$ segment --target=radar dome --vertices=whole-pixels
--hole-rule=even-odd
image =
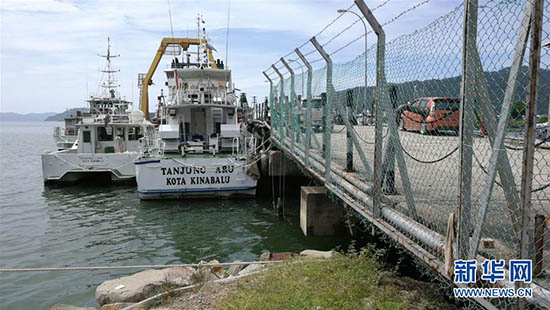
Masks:
[[[145,119],[144,113],[142,111],[138,110],[134,110],[130,113],[130,117],[131,121],[136,123],[143,122]]]

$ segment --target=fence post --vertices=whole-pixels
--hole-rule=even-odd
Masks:
[[[280,132],[279,130],[280,138],[280,142],[284,145],[286,145],[285,141],[286,139],[286,134],[288,130],[289,129],[286,129],[284,125],[285,121],[285,117],[283,116],[285,112],[284,103],[284,77],[276,67],[273,63],[272,65],[273,69],[279,77],[280,89],[278,109],[278,116],[279,124]]]
[[[311,37],[310,41],[321,55],[325,61],[327,66],[326,79],[326,92],[327,94],[326,107],[324,116],[325,126],[323,134],[323,140],[325,160],[325,183],[330,183],[331,173],[331,144],[332,122],[332,106],[334,98],[334,90],[332,82],[332,61],[330,57],[323,48],[318,42],[315,37]]]
[[[532,16],[533,6],[531,1],[526,1],[524,12],[518,35],[518,39],[514,49],[514,54],[507,83],[496,134],[492,146],[492,151],[480,203],[479,213],[476,217],[478,223],[475,227],[472,240],[469,243],[470,226],[459,227],[465,229],[464,233],[465,235],[459,238],[459,242],[465,242],[458,249],[463,250],[464,245],[469,244],[468,258],[475,258],[481,237],[481,232],[486,216],[488,207],[495,181],[497,167],[497,163],[500,153],[500,146],[503,145],[512,101],[514,94],[526,47],[530,25],[530,17]],[[470,64],[473,52],[469,52],[467,57]],[[466,83],[467,87],[473,87],[473,80]],[[471,151],[471,143],[466,143],[469,147]],[[473,103],[473,97],[468,99]],[[476,1],[476,9],[477,7],[477,0],[469,0]],[[471,163],[471,153],[470,154],[470,165]]]
[[[348,128],[346,131],[346,172],[354,172],[353,161],[353,150],[352,133]],[[353,118],[353,112],[352,108],[353,104],[353,93],[351,89],[346,90],[346,107],[348,120],[351,121]],[[352,121],[352,127],[354,124]]]
[[[540,249],[541,253],[535,256],[534,246],[536,241],[534,237],[534,217],[531,198],[532,194],[533,170],[534,163],[535,123],[535,116],[539,70],[541,58],[541,41],[543,0],[533,0],[534,5],[531,21],[531,27],[529,63],[529,80],[526,116],[526,131],[524,141],[523,161],[521,187],[522,213],[522,220],[520,242],[520,258],[525,259],[532,259],[535,263],[534,272],[541,268],[542,260],[537,260],[537,256],[542,256],[542,248]],[[518,309],[526,309],[526,302],[523,300],[518,300]],[[516,281],[516,288],[521,284]],[[533,273],[533,277],[538,274]]]
[[[307,68],[307,75],[306,106],[307,104],[305,119],[306,123],[305,152],[305,162],[306,166],[309,166],[309,154],[311,146],[312,124],[312,92],[311,88],[312,84],[312,67],[308,60],[305,57],[297,47],[295,52]]]
[[[295,151],[295,143],[298,138],[298,129],[295,123],[291,120],[294,119],[296,114],[294,110],[296,98],[295,97],[295,73],[282,56],[280,59],[281,62],[290,74],[290,91],[288,109],[289,124],[288,125],[290,128],[292,133],[291,136],[291,149],[294,154]]]
[[[473,127],[473,104],[475,88],[473,82],[474,77],[472,75],[473,70],[469,55],[476,47],[475,43],[477,39],[477,18],[478,0],[464,0],[465,14],[464,12],[463,31],[462,66],[462,75],[460,99],[460,142],[459,146],[460,156],[459,187],[458,237],[457,240],[458,258],[465,259],[468,255],[468,250],[470,231],[471,195],[472,159]]]
[[[320,94],[321,99],[321,103],[322,109],[321,108],[322,120],[322,124],[321,128],[323,132],[323,135],[321,143],[322,145],[322,152],[323,156],[325,156],[326,148],[325,140],[325,136],[324,134],[327,129],[326,124],[327,122],[325,121],[328,114],[326,110],[327,110],[327,95],[326,91]]]
[[[382,132],[383,121],[382,108],[384,109],[387,119],[389,134],[388,143],[391,143],[389,150],[393,149],[396,157],[407,202],[409,214],[412,218],[417,219],[417,214],[412,191],[397,127],[397,124],[393,114],[394,112],[389,105],[389,96],[386,82],[385,69],[385,33],[381,25],[374,16],[363,0],[355,0],[354,2],[375,32],[377,36],[376,72],[375,133],[374,172],[373,183],[373,213],[376,217],[380,212],[382,191],[381,190],[381,185],[383,181],[382,146],[383,141]]]
[[[263,75],[265,76],[268,81],[270,85],[269,98],[269,103],[271,106],[271,111],[274,111],[273,106],[274,104],[273,99],[274,101],[274,96],[273,81],[265,71],[262,71]],[[264,102],[263,106],[263,110],[264,114],[266,114],[266,107]],[[267,115],[265,115],[264,119],[265,121],[269,120],[267,118]],[[272,122],[271,125],[272,126],[273,126]]]

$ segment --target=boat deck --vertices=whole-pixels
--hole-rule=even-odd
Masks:
[[[224,152],[222,153],[218,153],[214,154],[208,153],[187,153],[184,155],[179,154],[181,153],[166,153],[161,157],[163,158],[170,159],[174,158],[178,159],[183,158],[235,158],[236,154],[228,153]],[[149,157],[149,159],[153,158],[155,157]],[[141,158],[144,159],[146,158]]]

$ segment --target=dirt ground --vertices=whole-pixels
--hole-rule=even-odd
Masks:
[[[201,287],[188,291],[177,296],[168,296],[165,303],[161,306],[151,308],[151,310],[215,310],[222,309],[220,306],[220,302],[226,295],[234,290],[239,282],[243,282],[247,279],[240,279],[232,282],[220,283],[209,282]]]

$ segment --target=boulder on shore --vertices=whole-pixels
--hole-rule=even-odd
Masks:
[[[261,264],[250,264],[240,271],[238,274],[240,276],[248,274],[261,270],[263,267],[263,265]]]
[[[273,261],[277,261],[288,260],[296,256],[296,254],[291,252],[281,252],[277,253],[271,253],[270,259],[269,260]]]
[[[118,303],[106,304],[102,306],[101,306],[100,310],[121,310],[135,304],[136,303],[127,303],[123,302],[125,303]],[[148,309],[147,305],[143,304],[144,305],[138,305],[131,309],[133,310],[146,310]]]
[[[82,307],[74,306],[66,304],[56,304],[49,309],[51,310],[98,310],[94,307]]]
[[[152,296],[157,293],[159,288],[166,285],[177,286],[185,286],[191,283],[192,268],[184,267],[174,267],[160,270],[147,270],[128,276],[106,281],[97,287],[95,294],[97,302],[101,305],[113,303],[130,302],[138,302],[144,299]]]
[[[301,252],[300,251],[300,256],[315,258],[319,258],[328,259],[332,258],[333,254],[333,251],[329,251],[309,250],[305,250]]]
[[[242,264],[237,264],[235,265],[231,265],[229,268],[227,274],[228,272],[229,276],[234,276],[238,275],[240,271],[244,269],[247,266]],[[239,263],[242,261],[234,261],[234,263]]]

